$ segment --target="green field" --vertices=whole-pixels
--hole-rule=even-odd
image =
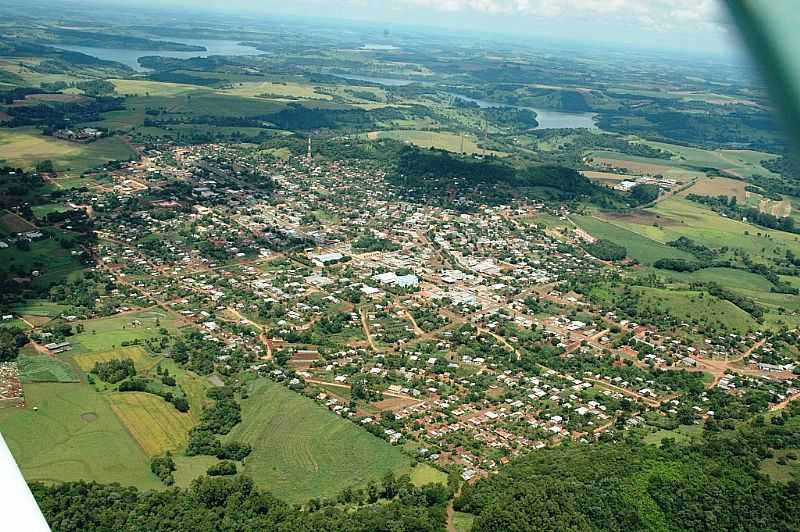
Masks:
[[[20,251],[13,247],[0,249],[0,263],[6,267],[13,264],[25,272],[39,271],[40,276],[31,278],[31,282],[37,286],[48,286],[53,282],[58,282],[83,268],[79,258],[71,255],[70,251],[61,247],[58,241],[53,239],[43,239],[32,242],[29,251]]]
[[[169,451],[175,452],[185,446],[188,439],[188,433],[195,424],[192,416],[188,413],[180,413],[169,403],[162,398],[155,395],[143,392],[110,393],[108,397],[112,409],[117,415],[127,430],[148,456],[157,456]]]
[[[176,325],[176,318],[159,309],[153,309],[124,315],[81,322],[85,326],[85,331],[71,338],[77,353],[88,351],[94,352],[101,351],[108,351],[121,347],[123,342],[129,342],[158,337],[162,327],[174,332]]]
[[[453,522],[456,532],[468,532],[472,530],[473,523],[475,519],[475,515],[467,513],[461,512],[454,512]]]
[[[70,171],[74,173],[80,173],[114,160],[126,160],[132,158],[134,154],[130,147],[117,137],[104,138],[88,144],[71,142],[41,135],[36,128],[25,127],[12,129],[0,129],[0,160],[4,160],[13,165],[31,169],[38,161],[51,160],[58,171]]]
[[[597,238],[611,241],[626,247],[628,256],[637,260],[643,264],[651,264],[662,258],[680,258],[689,260],[693,258],[690,254],[666,245],[662,242],[649,238],[629,229],[589,216],[574,215],[569,217],[579,226]]]
[[[312,401],[270,381],[260,380],[251,385],[250,397],[242,401],[242,423],[233,429],[229,438],[250,443],[253,447],[253,454],[247,458],[244,473],[252,477],[258,485],[285,499],[295,502],[304,502],[313,497],[334,495],[345,487],[382,477],[388,471],[407,471],[410,461],[400,450],[335,415]]]
[[[97,363],[106,362],[113,360],[131,359],[137,371],[142,372],[148,370],[158,364],[160,358],[153,357],[147,354],[145,350],[139,346],[127,346],[105,351],[82,354],[74,356],[74,360],[81,369],[88,373],[94,368]]]
[[[448,479],[447,474],[427,464],[419,464],[411,470],[410,476],[412,483],[416,486],[422,486],[434,483],[442,484],[446,485]]]
[[[133,485],[143,489],[156,489],[162,485],[150,471],[148,458],[123,426],[110,407],[106,397],[94,391],[93,387],[83,384],[25,384],[26,409],[0,409],[0,429],[25,477],[30,481],[72,481],[85,480],[106,483],[118,482],[123,485]]]
[[[20,378],[23,383],[42,382],[77,382],[79,380],[71,366],[65,362],[45,355],[34,355],[30,356],[21,356],[17,359]]]
[[[409,143],[424,148],[435,148],[457,153],[462,153],[462,143],[464,153],[472,154],[489,153],[496,155],[506,155],[499,152],[481,149],[474,138],[467,136],[462,136],[454,133],[446,132],[421,131],[407,130],[394,130],[392,131],[382,131],[369,133],[367,137],[374,140],[378,139],[389,138]]]

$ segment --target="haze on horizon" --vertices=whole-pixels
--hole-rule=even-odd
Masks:
[[[226,12],[263,18],[293,16],[379,24],[387,26],[411,26],[499,34],[515,39],[580,43],[585,45],[598,44],[679,51],[720,56],[740,55],[742,47],[720,0],[597,0],[294,0],[290,2],[275,0],[229,0],[222,5],[214,0],[142,0],[136,4],[141,7],[187,11]],[[130,5],[120,0],[95,0],[99,3],[110,5]]]

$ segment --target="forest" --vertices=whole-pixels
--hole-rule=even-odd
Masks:
[[[800,528],[800,483],[794,481],[784,484],[773,482],[759,472],[758,465],[776,450],[797,447],[800,443],[800,434],[797,430],[800,410],[795,406],[769,420],[758,417],[738,430],[723,435],[707,431],[700,442],[680,446],[672,439],[665,439],[659,447],[630,442],[619,442],[591,447],[579,444],[567,445],[532,454],[511,464],[498,474],[465,488],[454,504],[457,510],[478,514],[473,531],[571,530],[575,531],[662,530],[676,531],[739,530],[782,531]]]

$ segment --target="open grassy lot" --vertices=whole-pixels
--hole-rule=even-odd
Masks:
[[[700,292],[687,290],[674,290],[645,287],[634,288],[639,296],[638,308],[643,309],[652,308],[668,312],[683,322],[692,323],[703,323],[743,333],[749,330],[754,330],[758,328],[757,322],[748,314],[731,303]]]
[[[690,254],[666,245],[663,241],[659,241],[640,234],[627,228],[590,216],[582,216],[576,215],[570,217],[576,224],[597,238],[609,240],[626,247],[629,257],[633,258],[644,264],[651,264],[662,258],[681,258],[689,260],[693,258]]]
[[[141,346],[129,346],[107,351],[97,352],[79,355],[74,356],[74,360],[83,371],[90,372],[98,362],[106,362],[112,360],[120,360],[130,358],[139,372],[148,370],[158,364],[160,357],[149,356]]]
[[[378,131],[369,133],[368,138],[375,140],[383,138],[390,138],[409,143],[424,148],[432,148],[443,149],[451,152],[462,153],[462,136],[454,133],[446,132],[421,131],[407,130],[393,130],[391,131]],[[463,136],[463,152],[470,154],[489,153],[496,155],[506,155],[499,152],[488,150],[481,150],[475,139],[469,136]]]
[[[413,484],[417,486],[423,486],[427,484],[437,483],[447,485],[447,474],[427,464],[419,464],[411,470],[410,477]]]
[[[216,457],[208,456],[197,456],[189,457],[178,454],[174,454],[173,458],[176,465],[176,470],[174,473],[175,485],[184,488],[188,488],[193,480],[206,474],[208,468],[220,461]]]
[[[472,514],[461,512],[454,512],[453,522],[456,532],[468,532],[472,530],[473,523],[476,516]]]
[[[122,342],[130,342],[137,339],[142,340],[159,336],[161,327],[174,332],[176,326],[176,318],[160,309],[152,309],[139,312],[81,322],[85,328],[84,332],[74,336],[71,340],[76,346],[76,350],[81,348],[85,351],[99,352],[113,350],[122,346]]]
[[[17,362],[21,381],[24,383],[41,382],[79,382],[78,378],[70,365],[58,359],[52,358],[46,355],[20,356]]]
[[[293,502],[303,502],[314,496],[331,496],[347,486],[382,477],[386,472],[407,470],[410,461],[401,451],[313,402],[271,381],[259,380],[251,385],[250,396],[242,402],[242,423],[235,428],[228,438],[249,443],[253,446],[253,452],[246,462],[244,473],[252,477],[259,486]]]
[[[144,489],[157,489],[161,484],[150,471],[148,458],[127,431],[112,410],[105,396],[94,391],[93,387],[83,384],[48,384],[25,384],[26,409],[0,409],[0,429],[25,477],[29,481],[59,482],[84,480],[135,486]],[[36,413],[32,407],[40,408]]]
[[[169,403],[160,397],[145,392],[123,392],[109,394],[108,398],[112,409],[117,415],[128,431],[147,455],[152,456],[160,455],[167,451],[175,451],[183,447],[188,439],[188,432],[194,425],[194,421],[189,413],[180,413]]]
[[[24,127],[11,129],[0,129],[0,160],[5,160],[9,164],[26,168],[33,168],[38,161],[51,160],[58,171],[68,171],[79,173],[114,160],[129,160],[135,155],[130,147],[117,137],[109,137],[87,144],[71,142],[41,135],[35,128]]]

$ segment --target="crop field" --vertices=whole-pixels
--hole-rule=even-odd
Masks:
[[[23,383],[42,382],[56,382],[63,383],[79,381],[72,368],[69,364],[58,359],[41,354],[29,356],[20,356],[17,360],[20,379]]]
[[[208,89],[194,85],[144,80],[116,79],[111,80],[118,94],[137,96],[170,96],[183,95],[188,93],[203,92],[210,92]]]
[[[63,313],[68,310],[68,306],[55,303],[45,300],[32,300],[17,304],[10,308],[16,314],[28,317],[30,316],[51,318],[60,316]]]
[[[679,194],[682,196],[693,194],[709,196],[719,196],[736,197],[738,202],[743,203],[748,199],[750,193],[745,190],[747,183],[744,181],[721,177],[700,178],[693,186]]]
[[[85,384],[28,384],[24,386],[27,408],[0,410],[0,429],[26,479],[30,481],[62,482],[83,480],[104,483],[116,482],[128,486],[136,486],[142,489],[157,489],[162,485],[150,471],[148,458],[124,427],[109,405],[106,397]]]
[[[146,371],[158,364],[160,357],[154,357],[147,354],[141,346],[128,346],[106,351],[78,355],[74,356],[74,360],[82,370],[88,373],[92,370],[97,363],[113,360],[131,359],[136,367],[137,371]]]
[[[92,352],[113,350],[122,346],[122,343],[158,337],[160,328],[174,331],[176,327],[176,319],[161,309],[154,309],[82,322],[86,331],[71,338],[76,346]]]
[[[180,413],[169,403],[160,397],[152,394],[140,392],[109,393],[108,398],[112,409],[122,422],[128,431],[148,456],[156,456],[168,451],[175,451],[183,447],[188,439],[188,432],[194,425],[194,421],[190,413]]]
[[[134,153],[123,141],[115,137],[108,137],[86,144],[71,142],[41,135],[33,128],[0,129],[0,160],[4,160],[9,164],[25,168],[33,168],[38,161],[51,160],[58,171],[69,171],[73,173],[80,173],[114,160],[127,160],[133,157]]]
[[[257,82],[239,83],[233,88],[219,91],[224,94],[245,97],[258,97],[260,96],[293,99],[308,99],[331,100],[331,96],[317,91],[315,87],[311,85],[288,82],[284,83],[266,81],[262,82]]]
[[[626,247],[629,257],[633,258],[644,264],[651,264],[662,258],[681,258],[689,260],[693,258],[690,254],[666,245],[662,241],[658,241],[618,225],[589,216],[580,216],[576,215],[569,217],[579,226],[597,238],[609,240]]]
[[[260,380],[252,385],[249,398],[242,401],[242,423],[233,429],[229,438],[250,443],[253,447],[253,452],[246,462],[244,473],[252,477],[259,486],[293,502],[303,502],[314,496],[330,496],[351,485],[382,477],[388,471],[407,471],[410,461],[401,451],[313,402],[271,381]]]
[[[462,153],[462,136],[454,133],[444,132],[421,131],[407,130],[393,130],[389,131],[382,131],[372,132],[368,134],[368,138],[375,140],[382,138],[390,138],[409,143],[424,148],[432,148],[443,149],[451,152],[458,153]],[[463,136],[463,152],[470,154],[489,153],[500,156],[505,154],[490,150],[482,150],[478,145],[475,139],[468,136]]]

